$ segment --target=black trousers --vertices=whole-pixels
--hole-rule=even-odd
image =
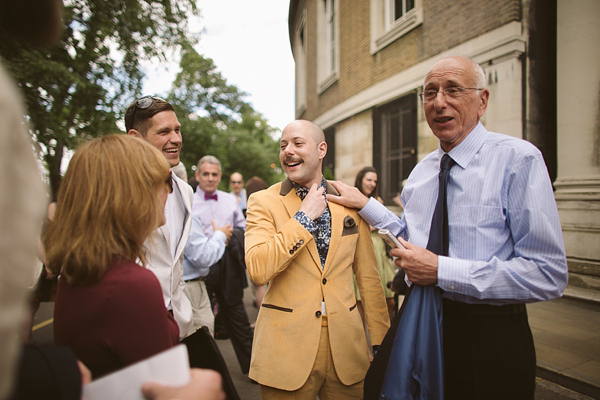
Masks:
[[[231,304],[227,303],[221,290],[210,286],[208,290],[213,292],[216,296],[218,304],[218,313],[216,317],[220,323],[223,323],[229,336],[241,369],[243,374],[247,374],[249,370],[252,349],[253,333],[242,299]]]
[[[534,399],[536,368],[536,359],[533,339],[524,304],[517,307],[506,306],[502,309],[494,306],[487,306],[471,308],[463,303],[444,300],[443,322],[445,387],[445,400],[500,399],[505,400]]]

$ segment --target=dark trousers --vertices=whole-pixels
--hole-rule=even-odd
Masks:
[[[445,400],[453,400],[486,399],[490,400],[499,399],[505,400],[534,399],[536,367],[536,359],[533,339],[524,305],[514,306],[503,306],[503,309],[492,306],[475,307],[471,308],[463,303],[444,300],[443,326],[444,350]]]
[[[212,287],[208,290],[214,290],[218,304],[218,312],[216,318],[219,322],[224,324],[227,332],[229,336],[241,369],[245,375],[249,372],[250,361],[252,349],[253,333],[242,299],[228,305],[222,293],[219,289]]]

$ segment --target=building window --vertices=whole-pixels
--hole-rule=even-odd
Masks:
[[[417,162],[417,97],[414,92],[399,99],[375,109],[373,124],[373,164],[379,172],[380,189],[379,194],[386,204],[393,204],[392,198],[402,190],[402,181],[407,178]]]
[[[337,81],[338,77],[339,53],[339,23],[338,14],[339,1],[331,0],[320,0],[317,12],[317,75],[318,93],[321,93]]]
[[[296,118],[300,118],[306,109],[307,87],[306,83],[307,79],[306,53],[307,48],[306,27],[306,10],[304,10],[298,24],[295,34],[293,49],[295,64],[296,99]]]
[[[371,0],[371,54],[375,53],[418,26],[423,22],[422,0]]]

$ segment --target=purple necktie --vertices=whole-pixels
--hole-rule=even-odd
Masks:
[[[204,195],[204,199],[207,200],[213,200],[217,201],[218,199],[217,193],[210,194],[206,193]]]

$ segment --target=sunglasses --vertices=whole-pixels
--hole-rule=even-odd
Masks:
[[[172,172],[170,169],[169,174],[165,182],[166,185],[169,191],[169,195],[171,193],[173,193],[173,185],[172,176]]]
[[[151,95],[146,96],[142,97],[135,101],[135,105],[140,109],[146,109],[150,107],[154,102],[155,101],[160,101],[165,102],[165,100],[159,97]]]

